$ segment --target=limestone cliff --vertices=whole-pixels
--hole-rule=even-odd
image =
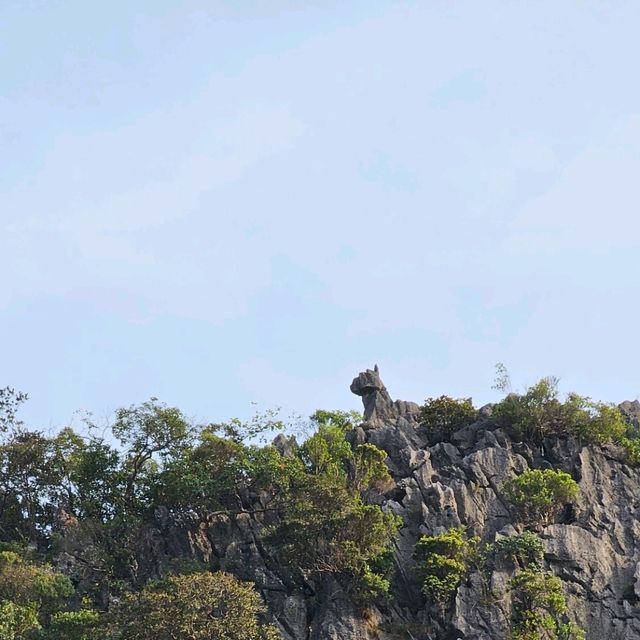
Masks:
[[[426,605],[412,576],[414,546],[422,534],[437,534],[462,524],[486,542],[521,530],[499,490],[504,481],[529,468],[550,466],[568,471],[579,484],[579,496],[554,523],[537,530],[545,547],[545,568],[561,578],[569,603],[570,617],[586,630],[587,640],[628,640],[640,638],[640,471],[625,465],[616,447],[582,446],[573,439],[546,440],[540,448],[513,441],[491,420],[491,406],[480,409],[478,421],[454,434],[449,441],[429,446],[424,427],[419,424],[417,404],[392,400],[375,368],[357,375],[350,389],[364,400],[365,421],[352,436],[358,442],[371,442],[386,451],[394,486],[374,499],[385,508],[403,517],[404,525],[397,536],[392,597],[383,605],[362,610],[334,578],[302,582],[277,563],[260,536],[269,514],[218,515],[206,521],[174,521],[159,509],[155,526],[139,545],[150,575],[157,574],[177,557],[199,559],[214,569],[221,568],[256,582],[285,638],[292,640],[454,640],[506,640],[511,606],[506,586],[513,573],[511,567],[497,565],[489,572],[473,571],[461,585],[451,609],[444,613]],[[626,403],[621,407],[631,421],[640,417],[639,403]],[[277,444],[285,456],[290,443],[282,437]]]

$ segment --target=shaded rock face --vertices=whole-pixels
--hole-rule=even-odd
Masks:
[[[174,558],[196,559],[215,569],[227,570],[255,582],[286,640],[507,640],[511,611],[507,587],[514,567],[498,566],[488,573],[474,572],[461,584],[450,610],[444,615],[425,604],[412,572],[414,547],[421,534],[436,535],[461,524],[487,542],[523,531],[502,497],[501,487],[506,480],[532,467],[553,467],[565,470],[579,482],[580,492],[575,504],[552,524],[537,530],[545,549],[545,568],[562,579],[571,619],[585,629],[588,640],[632,640],[640,637],[640,472],[624,464],[616,448],[584,447],[572,440],[548,440],[541,448],[515,442],[491,421],[490,406],[479,412],[479,421],[455,433],[450,440],[429,447],[423,429],[418,423],[418,405],[391,400],[376,368],[356,376],[350,389],[364,400],[365,424],[352,435],[359,442],[368,441],[385,450],[395,486],[374,499],[386,509],[403,517],[404,524],[396,539],[394,587],[389,602],[362,611],[339,583],[329,576],[302,584],[278,563],[262,542],[261,531],[269,522],[263,515],[217,516],[207,522],[195,521],[174,522],[160,511],[140,561],[147,576],[160,575]],[[283,455],[291,455],[292,442],[281,436],[276,444]],[[64,550],[64,559],[77,557],[70,537]],[[630,402],[629,414],[637,408]]]

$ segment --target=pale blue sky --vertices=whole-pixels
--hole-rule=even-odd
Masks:
[[[638,325],[640,313],[640,85],[638,81],[640,3],[633,1],[501,2],[272,0],[263,2],[0,0],[0,258],[4,277],[0,286],[1,381],[31,393],[24,417],[44,428],[65,424],[79,407],[102,413],[155,395],[197,417],[216,419],[249,414],[252,401],[307,413],[318,407],[359,407],[347,384],[358,371],[377,362],[393,396],[420,401],[431,395],[473,396],[478,404],[497,398],[491,387],[495,362],[505,362],[517,388],[550,373],[561,377],[564,388],[615,401],[640,395]]]

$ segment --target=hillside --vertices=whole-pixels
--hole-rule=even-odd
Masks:
[[[179,412],[154,402],[120,411],[112,429],[122,446],[117,450],[101,439],[83,439],[69,430],[50,440],[16,422],[17,396],[4,392],[3,505],[0,520],[4,551],[0,569],[0,630],[5,623],[7,638],[146,638],[152,636],[155,596],[171,592],[179,605],[180,585],[154,582],[175,575],[187,586],[192,577],[231,575],[254,584],[262,599],[247,601],[246,626],[233,633],[232,614],[217,601],[206,604],[224,624],[177,637],[192,638],[285,638],[289,640],[441,640],[630,639],[640,637],[640,554],[635,543],[640,534],[640,472],[634,467],[640,402],[628,402],[616,408],[573,395],[561,402],[549,378],[521,395],[510,394],[498,405],[474,409],[469,401],[440,398],[419,404],[392,400],[376,369],[358,374],[350,389],[364,400],[364,418],[341,412],[317,412],[312,420],[317,432],[303,443],[281,433],[270,447],[244,444],[274,422],[268,415],[250,424],[209,425],[196,433]],[[20,594],[10,584],[16,565],[67,575],[68,586],[59,590],[55,607],[41,596]],[[32,608],[31,627],[18,625],[13,605]],[[235,593],[235,582],[220,593]]]

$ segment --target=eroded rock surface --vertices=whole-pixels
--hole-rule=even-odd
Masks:
[[[616,448],[584,447],[572,440],[548,440],[541,449],[513,441],[491,421],[491,407],[481,409],[478,421],[454,434],[450,441],[429,446],[417,418],[419,412],[417,404],[391,400],[377,367],[359,374],[351,385],[352,392],[362,397],[366,423],[352,435],[360,442],[369,441],[385,450],[395,485],[376,501],[405,520],[396,542],[396,569],[392,597],[387,604],[361,611],[337,581],[329,577],[299,585],[261,543],[261,531],[267,522],[261,515],[217,516],[206,522],[196,521],[172,522],[158,512],[156,528],[146,543],[147,576],[159,575],[173,557],[194,558],[216,569],[224,569],[256,582],[285,638],[292,640],[507,640],[510,611],[507,584],[513,574],[508,567],[497,566],[489,575],[473,572],[459,589],[451,613],[440,617],[426,606],[412,578],[413,553],[416,542],[422,534],[438,534],[461,524],[487,542],[522,531],[503,499],[500,488],[505,481],[531,467],[553,466],[567,471],[579,482],[580,494],[574,506],[555,523],[538,530],[545,547],[545,567],[562,579],[572,619],[586,630],[588,640],[630,640],[640,638],[640,472],[624,464]],[[63,559],[77,567],[77,554],[70,537],[65,543]],[[626,403],[622,408],[631,421],[640,417],[640,403]],[[295,442],[280,436],[276,445],[283,455],[290,455]]]

